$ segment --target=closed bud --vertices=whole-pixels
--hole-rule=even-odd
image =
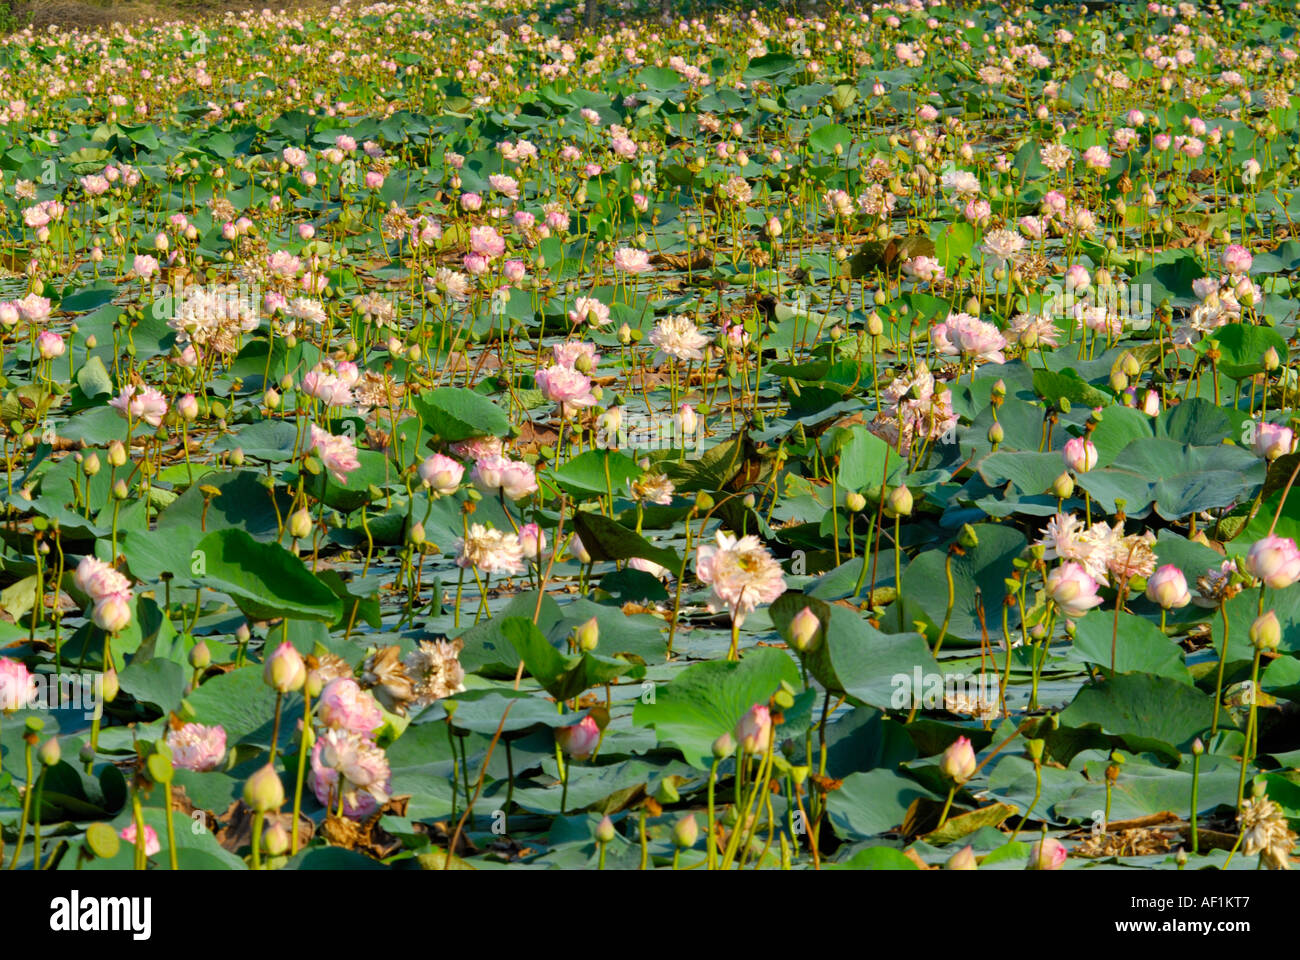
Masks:
[[[729,733],[724,732],[712,743],[712,753],[715,759],[722,759],[729,756],[734,753],[735,749],[734,741]]]
[[[284,803],[284,790],[279,776],[273,765],[267,764],[251,776],[245,784],[243,792],[243,801],[253,812],[264,813],[278,809]]]
[[[845,504],[848,510],[854,513],[861,512],[866,507],[866,500],[864,496],[857,492],[850,492],[846,495]]]
[[[1274,611],[1270,610],[1253,621],[1249,632],[1249,636],[1252,643],[1258,650],[1265,651],[1275,650],[1279,647],[1281,639],[1281,628],[1280,623]]]
[[[599,640],[599,624],[595,616],[576,627],[574,631],[577,644],[580,649],[585,652],[592,652],[597,648]]]
[[[57,737],[51,737],[42,744],[38,750],[38,756],[40,761],[44,766],[49,767],[57,765],[61,759],[61,748],[59,743]]]
[[[1054,481],[1051,491],[1053,495],[1062,500],[1070,498],[1073,495],[1075,486],[1073,479],[1068,472],[1064,472]]]
[[[616,830],[612,820],[608,815],[605,815],[598,824],[595,831],[595,837],[598,843],[602,844],[607,844],[613,841],[616,835]]]
[[[1277,350],[1271,346],[1264,353],[1262,360],[1265,370],[1271,372],[1278,369],[1280,365],[1280,359]]]
[[[971,846],[967,845],[947,860],[944,865],[944,869],[951,870],[978,870],[978,863]]]
[[[190,650],[188,657],[188,661],[191,667],[197,670],[202,670],[207,668],[211,662],[211,656],[210,651],[205,641],[201,640]]]
[[[897,517],[906,517],[911,515],[914,505],[914,499],[908,487],[904,486],[899,486],[891,490],[887,497],[885,509],[886,515],[892,518]]]
[[[821,629],[821,621],[806,605],[792,619],[790,623],[791,645],[796,651],[807,652],[815,646]]]
[[[995,421],[989,427],[987,436],[990,443],[995,445],[1000,444],[1005,440],[1005,430],[999,422]]]
[[[958,784],[964,783],[973,776],[977,767],[977,762],[973,748],[968,738],[959,736],[944,752],[941,758],[939,766],[943,774]]]
[[[675,823],[673,830],[673,841],[677,847],[684,849],[693,847],[698,839],[699,833],[699,826],[693,814],[687,813]]]
[[[312,518],[307,508],[302,508],[291,515],[289,526],[291,536],[297,539],[304,539],[310,535],[312,528]]]
[[[280,694],[296,691],[304,685],[306,678],[306,668],[302,657],[290,642],[285,641],[280,643],[274,652],[266,661],[264,667],[264,681]]]
[[[113,664],[110,662],[107,668],[102,672],[102,698],[105,703],[110,703],[115,700],[120,688],[118,675]]]
[[[291,838],[288,831],[277,818],[263,834],[263,844],[267,853],[275,858],[287,852],[291,844]]]
[[[318,670],[313,669],[308,672],[303,689],[304,695],[314,699],[319,697],[324,685],[324,679]]]
[[[127,454],[124,445],[119,441],[115,440],[110,443],[108,448],[107,459],[110,465],[114,467],[122,467],[127,461]]]

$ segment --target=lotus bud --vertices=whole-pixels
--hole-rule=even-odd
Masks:
[[[266,661],[264,668],[264,679],[267,684],[281,694],[297,691],[304,685],[306,678],[306,666],[300,653],[287,641],[283,641]]]
[[[887,497],[884,513],[890,518],[911,516],[914,505],[914,499],[908,487],[901,485],[892,489]]]
[[[1250,640],[1257,650],[1264,651],[1270,651],[1275,650],[1279,647],[1281,639],[1281,628],[1280,623],[1274,611],[1270,610],[1255,619],[1249,631]]]
[[[243,801],[253,812],[264,813],[278,809],[284,802],[285,795],[279,775],[272,764],[267,764],[251,776],[245,784],[243,792]]]
[[[806,652],[814,647],[821,629],[821,621],[806,605],[793,617],[790,623],[791,645],[798,652]]]
[[[304,539],[310,535],[312,528],[312,518],[307,508],[302,508],[291,515],[289,525],[290,535],[296,539]]]
[[[673,830],[673,840],[676,846],[682,849],[687,849],[693,847],[698,839],[699,833],[699,826],[693,814],[687,813],[675,823]]]
[[[612,820],[608,815],[605,815],[598,824],[595,831],[595,838],[597,842],[603,845],[612,842],[615,838],[616,834],[616,830]]]
[[[944,869],[951,870],[973,870],[978,869],[978,863],[971,846],[967,845],[947,860],[944,865]]]
[[[591,652],[597,648],[599,640],[599,624],[594,616],[574,629],[575,638],[579,649],[585,652]]]
[[[200,640],[190,651],[188,655],[188,661],[191,667],[197,670],[204,670],[211,664],[211,656],[209,648],[204,640]]]
[[[959,737],[943,753],[940,763],[940,769],[943,774],[958,784],[964,783],[974,775],[977,765],[975,754],[970,741],[965,737]]]
[[[267,853],[274,857],[282,856],[291,846],[291,838],[289,832],[277,818],[263,834],[263,845]]]

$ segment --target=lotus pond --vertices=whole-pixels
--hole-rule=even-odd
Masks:
[[[406,869],[1290,869],[1300,812],[1300,521],[1297,356],[1297,29],[1292,5],[894,3],[807,10],[620,3],[495,2],[386,3],[17,33],[0,42],[0,426],[5,471],[0,561],[0,867],[18,870],[392,868]]]

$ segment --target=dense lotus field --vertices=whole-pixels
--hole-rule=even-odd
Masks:
[[[1291,4],[942,5],[935,0],[797,12],[604,3],[595,8],[504,1],[358,5],[12,35],[0,43],[0,422],[5,470],[0,565],[0,867],[18,870],[392,868],[413,869],[1290,869],[1300,812],[1300,454],[1294,452],[1300,395],[1297,20]]]

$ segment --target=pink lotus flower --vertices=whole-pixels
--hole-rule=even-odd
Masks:
[[[207,726],[195,723],[188,723],[177,729],[171,730],[167,737],[167,743],[172,755],[172,762],[175,767],[196,772],[203,772],[215,769],[219,766],[226,753],[227,737],[225,730],[219,725]]]
[[[528,464],[501,456],[493,456],[478,460],[471,473],[471,479],[475,486],[486,493],[495,493],[500,489],[510,500],[517,500],[534,492],[538,489],[534,471]]]
[[[977,767],[977,762],[974,750],[969,739],[963,736],[956,739],[944,752],[940,761],[940,771],[958,784],[963,784],[973,776]]]
[[[649,262],[649,254],[643,251],[625,247],[616,251],[614,258],[614,265],[620,271],[632,274],[640,274],[653,270]]]
[[[153,827],[146,825],[144,829],[145,837],[144,844],[146,857],[158,854],[161,850],[159,838]],[[123,841],[134,846],[136,844],[138,835],[136,823],[133,821],[120,831],[119,835]]]
[[[332,812],[337,811],[341,798],[344,816],[353,819],[364,819],[374,814],[389,797],[392,779],[390,767],[385,752],[364,736],[346,730],[332,729],[327,731],[313,744],[309,785],[318,801]]]
[[[1073,264],[1066,270],[1064,278],[1064,286],[1067,291],[1082,293],[1088,290],[1091,285],[1091,277],[1086,267],[1080,264]]]
[[[567,417],[572,416],[577,409],[594,406],[596,401],[591,392],[591,383],[588,378],[571,367],[557,364],[537,372],[535,376],[537,386],[547,400],[561,405],[563,414]]]
[[[147,280],[159,271],[159,264],[156,258],[152,256],[144,254],[138,254],[134,256],[132,270],[139,279],[143,280]]]
[[[488,226],[471,227],[470,234],[470,243],[471,251],[493,260],[501,256],[505,250],[505,241],[492,226]]]
[[[310,428],[310,447],[320,458],[326,469],[339,484],[347,483],[347,475],[360,467],[355,444],[351,438],[345,436],[337,437],[311,423]]]
[[[282,641],[265,661],[264,668],[264,681],[280,694],[297,691],[304,685],[307,675],[306,665],[301,655],[289,641]]]
[[[0,657],[0,713],[9,713],[21,709],[25,709],[32,700],[32,678],[25,665],[16,660]]]
[[[736,743],[740,748],[752,754],[761,754],[766,752],[772,740],[772,725],[769,707],[765,704],[755,703],[737,723],[733,736]]]
[[[1085,615],[1089,610],[1103,602],[1097,594],[1098,585],[1087,573],[1082,565],[1074,562],[1067,562],[1053,570],[1047,577],[1047,590],[1050,597],[1057,605],[1063,615],[1071,619],[1078,619]]]
[[[1289,427],[1267,422],[1258,425],[1255,436],[1254,451],[1267,460],[1271,461],[1290,452],[1294,441],[1293,431]]]
[[[498,437],[492,436],[483,436],[450,444],[451,452],[460,457],[470,460],[475,460],[503,455],[504,447],[502,440]]]
[[[66,346],[62,337],[56,333],[47,330],[40,333],[37,338],[37,349],[41,359],[50,360],[65,354]]]
[[[349,731],[367,738],[383,724],[383,716],[379,705],[372,694],[362,690],[355,680],[345,677],[332,679],[322,690],[316,714],[325,726],[337,730]]]
[[[1246,570],[1274,589],[1282,589],[1296,583],[1300,578],[1300,554],[1293,539],[1271,535],[1255,542],[1244,561]]]
[[[144,422],[156,428],[160,425],[168,407],[165,397],[156,389],[152,387],[139,388],[134,385],[128,385],[108,404],[116,409],[123,417]]]
[[[578,341],[565,341],[553,345],[553,355],[557,364],[586,372],[592,369],[599,363],[600,357],[594,344]]]
[[[574,307],[568,313],[569,321],[575,324],[586,322],[594,326],[602,326],[610,322],[610,308],[595,298],[585,297],[578,297],[574,303]]]
[[[422,462],[419,468],[419,473],[422,483],[432,491],[442,496],[449,496],[458,490],[463,478],[464,468],[460,463],[442,454],[434,454]]]
[[[577,724],[556,728],[555,737],[563,752],[570,757],[577,760],[587,760],[594,752],[600,740],[601,731],[594,718],[589,714]]]
[[[1098,461],[1098,452],[1094,444],[1089,440],[1083,437],[1075,437],[1066,442],[1063,449],[1063,458],[1067,467],[1077,473],[1082,473],[1090,471],[1095,467]]]
[[[1232,276],[1246,274],[1250,269],[1253,259],[1249,251],[1244,247],[1238,244],[1232,244],[1225,248],[1221,256],[1222,265]]]
[[[131,608],[130,604],[132,597],[130,591],[125,591],[106,595],[97,599],[92,610],[92,619],[96,626],[110,634],[116,634],[131,623]]]
[[[547,539],[544,533],[538,525],[534,523],[523,525],[519,530],[518,537],[523,557],[530,559],[537,559],[545,551],[547,544]]]
[[[1060,870],[1068,857],[1068,851],[1061,842],[1053,838],[1047,838],[1036,842],[1031,846],[1026,868],[1032,870]]]
[[[945,322],[932,327],[931,336],[936,347],[941,354],[957,356],[981,362],[1005,363],[1004,349],[1007,342],[995,325],[964,313],[950,314]]]
[[[945,277],[945,271],[936,258],[925,256],[917,256],[905,261],[902,267],[903,272],[909,276],[925,282],[935,282],[942,281]]]
[[[1179,568],[1170,564],[1160,567],[1148,580],[1145,593],[1148,599],[1167,610],[1187,606],[1192,599],[1185,576]]]
[[[88,554],[84,556],[78,564],[74,579],[78,588],[96,601],[108,595],[130,591],[130,581],[110,565]]]
[[[786,590],[783,571],[777,562],[755,536],[749,535],[738,539],[720,530],[716,533],[716,545],[705,544],[698,549],[696,569],[699,580],[713,589],[710,609],[726,609],[737,626],[743,623],[744,618],[760,604],[770,604]]]

